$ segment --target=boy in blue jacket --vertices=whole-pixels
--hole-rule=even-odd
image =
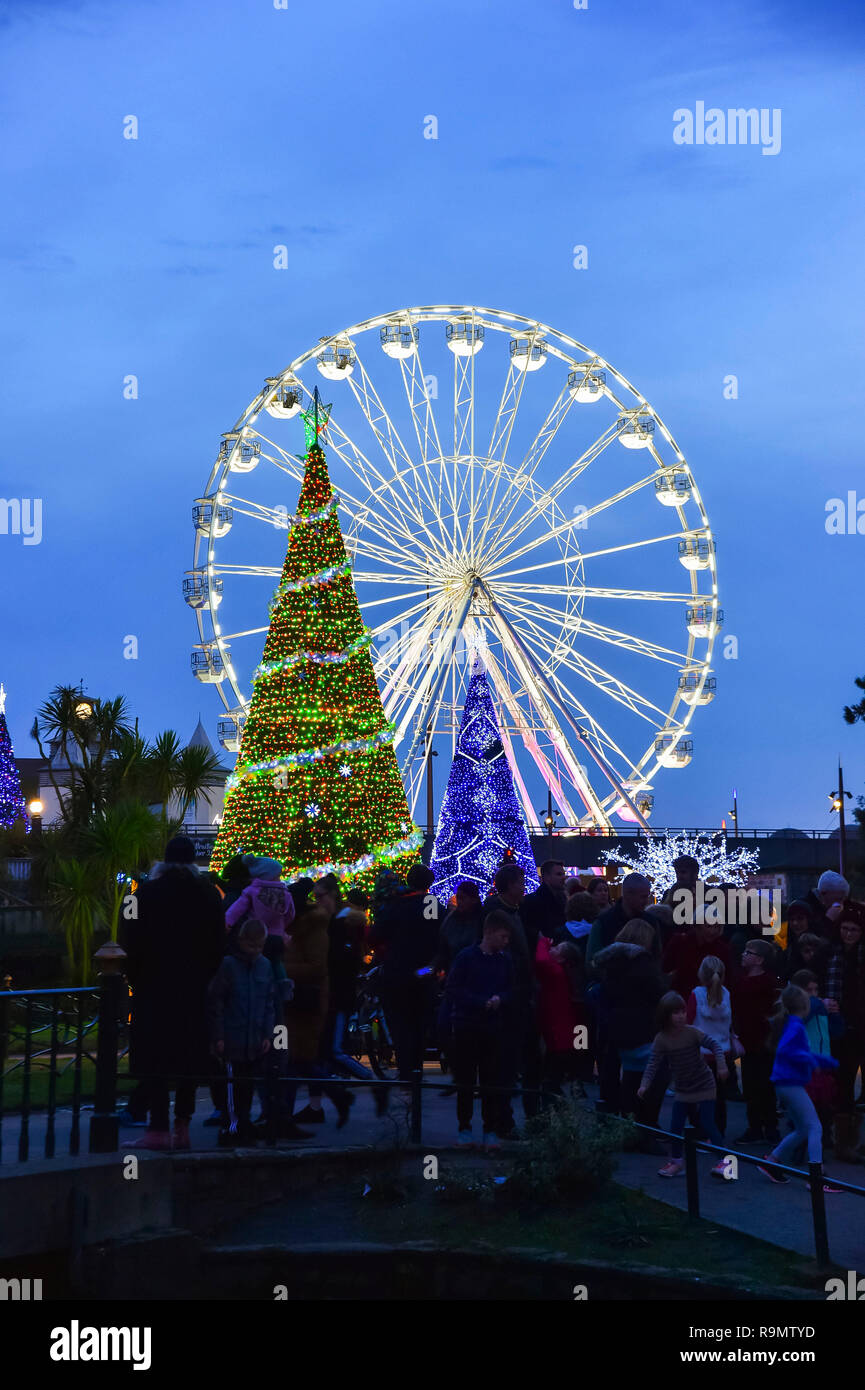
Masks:
[[[786,1164],[804,1142],[807,1146],[808,1162],[822,1164],[822,1126],[813,1102],[806,1089],[816,1070],[837,1068],[838,1062],[830,1056],[812,1053],[803,1020],[811,1013],[809,995],[797,985],[790,984],[782,992],[779,1008],[772,1020],[771,1040],[777,1040],[777,1044],[771,1080],[794,1128],[765,1158],[773,1163]],[[760,1170],[775,1183],[787,1183],[789,1176],[761,1166]],[[824,1182],[824,1192],[839,1192],[838,1188]]]

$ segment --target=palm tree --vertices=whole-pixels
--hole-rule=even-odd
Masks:
[[[98,891],[93,866],[76,859],[59,859],[54,862],[49,901],[56,911],[65,932],[67,951],[72,979],[86,985],[91,979],[94,929],[98,908]]]
[[[133,801],[103,810],[94,817],[83,838],[83,861],[92,871],[97,888],[99,912],[109,929],[111,940],[116,940],[122,903],[129,891],[129,883],[143,865],[148,864],[161,853],[164,836],[164,826],[145,805]]]

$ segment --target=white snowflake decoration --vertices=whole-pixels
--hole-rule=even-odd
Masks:
[[[314,818],[320,815],[320,806],[316,803],[310,803],[305,808],[305,812],[308,817]]]
[[[704,882],[727,883],[744,886],[749,875],[759,870],[759,855],[757,851],[740,848],[728,853],[721,832],[711,837],[692,836],[682,833],[673,835],[666,831],[663,836],[655,836],[639,847],[636,855],[619,847],[612,851],[604,850],[601,856],[603,862],[620,864],[626,872],[643,874],[651,880],[657,898],[675,884],[676,876],[672,861],[684,855],[689,855],[699,862],[699,879]]]
[[[349,777],[351,774],[351,767],[347,764],[342,764],[339,769],[340,774],[344,777]]]

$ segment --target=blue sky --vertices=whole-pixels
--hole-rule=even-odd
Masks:
[[[477,303],[535,317],[593,346],[636,383],[676,436],[696,473],[716,537],[721,598],[740,656],[717,664],[719,698],[694,721],[695,761],[656,782],[656,823],[716,824],[737,784],[742,824],[825,826],[838,753],[853,791],[865,790],[865,731],[840,719],[865,664],[861,599],[865,536],[825,533],[826,500],[865,488],[861,448],[864,16],[856,3],[688,3],[591,0],[580,12],[565,0],[353,4],[260,0],[134,4],[7,1],[0,16],[2,127],[5,434],[0,494],[44,500],[42,544],[0,534],[0,583],[6,600],[0,666],[18,753],[35,752],[27,734],[34,710],[54,684],[82,678],[91,694],[125,692],[148,733],[169,725],[190,734],[200,711],[211,734],[223,707],[188,671],[195,625],[179,594],[193,552],[189,505],[204,487],[218,440],[264,381],[323,335],[403,304]],[[695,105],[781,109],[782,149],[774,158],[751,146],[675,146],[672,112]],[[273,271],[273,244],[290,247],[292,270]],[[139,376],[139,400],[122,399],[123,376]],[[125,115],[139,117],[139,140],[121,138]],[[572,268],[574,244],[589,247],[589,269]],[[139,637],[139,660],[123,660],[125,635]],[[436,114],[440,138],[423,140],[423,118]],[[738,377],[739,399],[724,400],[723,378]]]

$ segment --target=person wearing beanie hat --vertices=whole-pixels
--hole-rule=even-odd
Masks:
[[[848,881],[841,874],[831,870],[827,870],[819,876],[816,888],[809,891],[804,900],[811,912],[813,920],[811,930],[835,943],[839,942],[837,926],[844,903],[849,899],[850,887]]]
[[[184,835],[177,835],[167,842],[164,854],[164,862],[169,863],[189,865],[194,863],[196,856],[195,843],[188,837]]]
[[[290,925],[295,919],[295,903],[288,884],[281,881],[282,865],[267,856],[244,856],[251,876],[251,881],[225,913],[226,926],[232,928],[249,916],[264,924],[268,937],[280,937],[278,954],[281,958]],[[266,944],[265,955],[270,956],[271,952]]]

